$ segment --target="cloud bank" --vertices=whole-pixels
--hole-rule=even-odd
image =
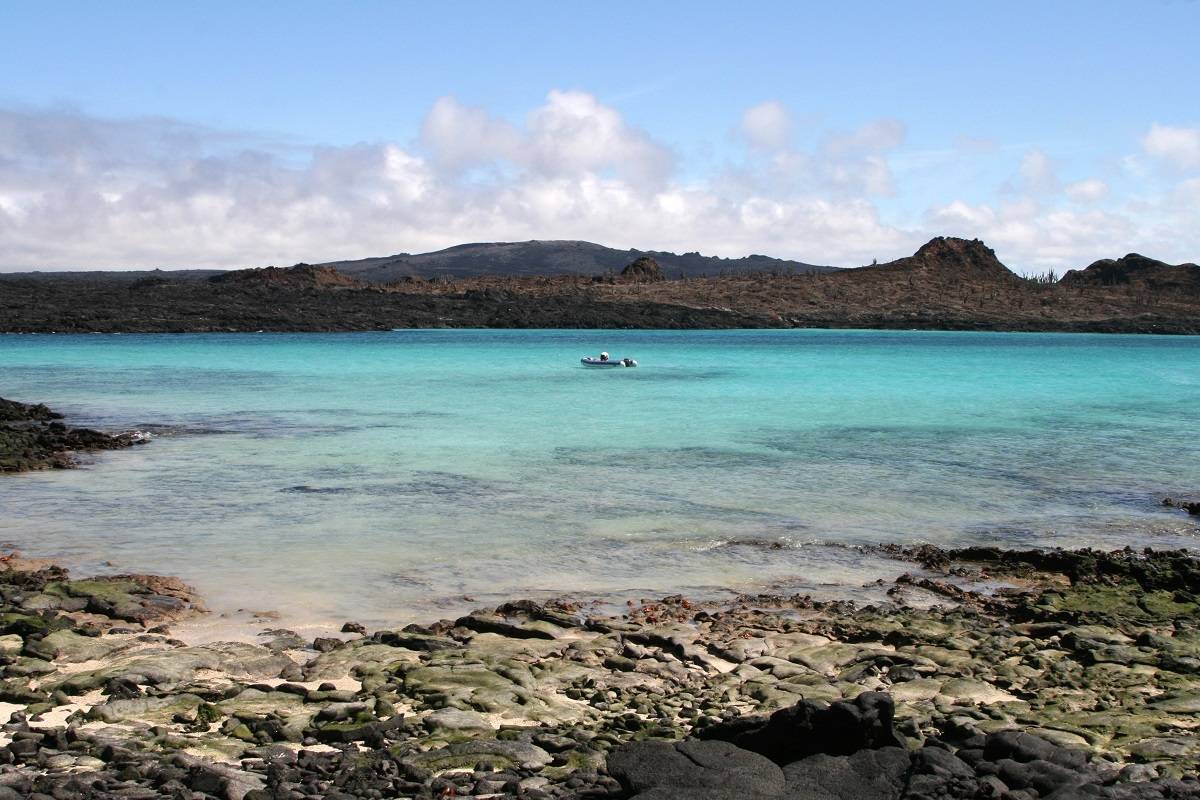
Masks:
[[[33,108],[0,109],[0,269],[192,267],[241,267],[425,251],[469,240],[584,239],[618,247],[689,250],[728,256],[761,253],[848,266],[905,255],[933,234],[983,237],[1012,265],[1077,267],[1094,258],[1139,249],[1160,257],[1177,257],[1200,246],[1195,198],[1200,191],[1200,129],[1153,124],[1127,157],[1123,181],[1142,182],[1118,201],[1111,181],[1095,175],[1061,177],[1055,157],[1033,147],[1014,160],[1010,178],[986,191],[991,200],[968,202],[954,185],[920,189],[944,164],[908,150],[905,122],[883,117],[847,131],[806,131],[807,146],[797,145],[798,125],[785,105],[771,100],[749,108],[733,125],[739,145],[731,156],[705,175],[695,176],[669,144],[630,124],[619,111],[586,92],[554,90],[518,124],[446,96],[433,103],[413,140],[319,147],[159,118],[104,119],[73,110]],[[1002,158],[1001,147],[957,148],[955,159]],[[922,163],[925,176],[895,166]]]

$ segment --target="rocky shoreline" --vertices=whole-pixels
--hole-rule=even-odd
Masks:
[[[224,798],[231,800],[410,797],[639,798],[785,798],[825,800],[928,798],[1200,798],[1200,562],[1189,551],[1015,551],[884,546],[871,551],[896,559],[898,578],[869,587],[872,604],[767,594],[707,603],[674,596],[630,604],[623,614],[600,613],[579,602],[517,600],[450,620],[370,632],[355,622],[310,640],[265,619],[253,641],[188,643],[181,632],[208,612],[194,590],[176,578],[132,574],[78,579],[54,563],[0,555],[0,798]],[[130,446],[138,438],[66,427],[48,407],[0,400],[0,469],[72,467],[76,451]],[[1194,514],[1190,500],[1165,503]]]
[[[0,473],[72,468],[77,465],[76,453],[127,448],[145,440],[136,433],[124,433],[113,435],[86,428],[72,428],[62,422],[63,415],[42,404],[28,404],[0,398]]]
[[[258,641],[189,645],[172,636],[172,626],[204,613],[200,599],[178,579],[136,575],[76,580],[58,566],[8,556],[0,573],[0,700],[12,718],[0,728],[0,797],[107,798],[529,797],[682,798],[1200,798],[1200,606],[1200,563],[1189,552],[945,550],[926,547],[882,549],[897,559],[900,576],[887,589],[888,603],[865,605],[792,596],[745,596],[734,602],[694,603],[679,595],[631,605],[622,615],[590,615],[577,603],[516,601],[451,620],[371,632],[349,621],[340,634],[308,640],[265,623]]]

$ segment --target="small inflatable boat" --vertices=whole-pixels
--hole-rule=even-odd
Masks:
[[[613,359],[604,359],[592,357],[583,357],[580,362],[585,366],[594,367],[637,367],[637,361],[631,358]]]

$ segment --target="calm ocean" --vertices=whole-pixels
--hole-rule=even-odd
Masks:
[[[280,608],[315,619],[396,622],[529,594],[558,593],[613,597],[776,589],[845,592],[906,567],[841,546],[885,542],[1026,546],[1194,546],[1200,524],[1158,504],[1162,496],[1200,493],[1200,339],[1139,336],[846,331],[700,332],[488,330],[347,334],[0,336],[0,397],[50,403],[79,424],[156,431],[151,445],[99,456],[90,468],[0,479],[0,540],[31,554],[57,556],[79,569],[175,573],[200,586],[215,607]],[[641,361],[637,369],[587,370],[578,358],[602,350]]]

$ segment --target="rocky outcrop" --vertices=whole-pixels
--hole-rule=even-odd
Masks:
[[[113,435],[86,428],[71,428],[60,421],[63,416],[41,404],[31,405],[0,398],[0,473],[48,469],[72,468],[77,464],[74,454],[80,452],[119,449],[144,441],[141,437],[128,433]]]
[[[301,263],[288,268],[268,267],[232,271],[213,276],[208,279],[209,283],[273,289],[302,290],[307,289],[350,289],[363,288],[366,284],[341,272],[331,266],[317,266]]]
[[[41,422],[62,419],[62,414],[53,411],[43,404],[28,404],[0,398],[0,422]]]
[[[1063,286],[1080,287],[1129,287],[1134,286],[1153,291],[1171,291],[1200,292],[1200,266],[1190,263],[1171,265],[1135,253],[1131,253],[1119,259],[1104,259],[1096,261],[1084,269],[1068,271],[1061,280]]]
[[[994,251],[979,240],[968,240],[951,237],[936,237],[925,244],[912,256],[899,259],[889,263],[863,269],[893,272],[913,272],[925,279],[946,279],[961,282],[1001,283],[1011,285],[1020,282],[1020,278],[999,261]]]
[[[829,704],[806,701],[777,712],[768,717],[745,717],[723,722],[703,729],[700,734],[701,738],[722,740],[763,755],[781,766],[811,755],[822,754],[839,756],[850,755],[861,750],[902,746],[902,741],[893,728],[895,708],[890,695],[866,691],[852,701],[840,701]]]
[[[652,283],[664,281],[665,277],[661,268],[654,258],[647,256],[641,256],[626,266],[620,273],[621,281],[633,283]]]
[[[1177,508],[1184,511],[1193,516],[1200,516],[1200,501],[1194,501],[1179,499],[1174,499],[1169,497],[1163,499],[1163,506]]]

